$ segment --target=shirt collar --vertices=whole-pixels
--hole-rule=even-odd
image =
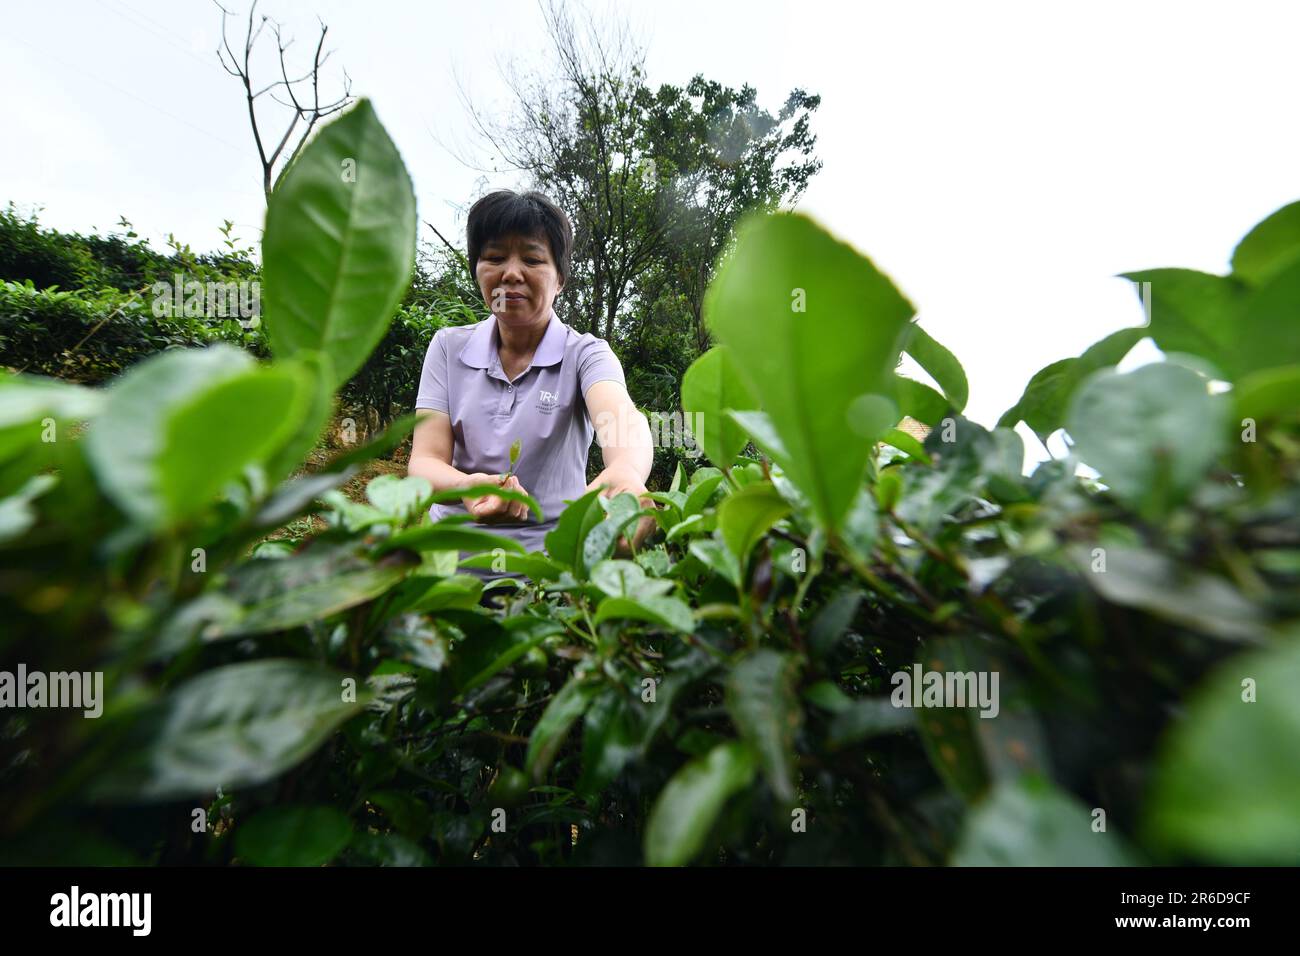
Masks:
[[[500,343],[496,316],[492,315],[478,324],[457,357],[466,365],[481,369],[494,368],[499,362],[499,351]],[[560,321],[552,307],[548,324],[529,367],[554,365],[563,359],[568,328]]]

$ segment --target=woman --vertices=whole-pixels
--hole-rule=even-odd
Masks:
[[[518,439],[522,448],[515,472],[502,486],[534,496],[544,513],[540,523],[526,505],[489,495],[431,507],[431,519],[467,512],[475,522],[519,541],[526,551],[545,551],[544,539],[569,501],[602,484],[606,498],[624,491],[643,496],[654,453],[648,424],[628,396],[622,366],[605,340],[571,329],[556,316],[552,303],[570,275],[573,238],[568,216],[543,194],[502,190],[484,196],[472,207],[467,222],[468,260],[491,316],[476,324],[438,329],[428,346],[415,408],[427,411],[414,431],[408,474],[426,477],[437,491],[498,482],[509,469],[510,445]],[[584,479],[594,430],[601,446],[605,467],[590,484]],[[617,553],[624,556],[639,547],[656,523],[643,516],[633,532],[631,546],[621,537]],[[513,575],[466,567],[486,581]]]

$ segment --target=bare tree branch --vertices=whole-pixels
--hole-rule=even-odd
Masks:
[[[231,47],[227,35],[227,20],[233,13],[214,0],[222,15],[221,32],[222,43],[217,52],[222,68],[239,80],[244,89],[250,125],[262,170],[263,190],[268,202],[276,182],[292,164],[320,120],[345,108],[352,102],[350,76],[343,70],[343,95],[323,105],[320,96],[321,72],[333,51],[323,51],[328,27],[318,16],[320,31],[309,70],[291,80],[286,55],[294,40],[285,41],[282,24],[263,15],[254,27],[257,0],[253,0],[249,8],[242,62]],[[275,37],[281,77],[254,91],[252,79],[252,54],[257,40],[268,23]],[[274,103],[292,110],[293,114],[273,150],[268,155],[255,101],[266,93]],[[306,123],[286,159],[281,160],[300,122]],[[310,82],[310,96],[300,96],[297,88]],[[288,102],[277,96],[274,91],[281,88],[288,96]],[[276,163],[280,163],[279,176],[275,175]]]
[[[465,254],[451,244],[431,222],[425,220],[425,224],[431,229],[443,244],[465,267],[467,273],[474,284],[477,285],[477,280]]]

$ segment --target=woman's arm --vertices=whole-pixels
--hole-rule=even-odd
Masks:
[[[434,491],[450,491],[484,484],[499,483],[511,490],[523,492],[523,488],[513,476],[504,482],[497,482],[498,476],[479,473],[465,473],[454,467],[454,438],[448,408],[447,338],[450,329],[444,328],[435,332],[427,349],[417,394],[416,411],[423,412],[414,431],[407,475],[428,479]],[[478,498],[461,497],[468,513],[482,523],[498,523],[510,519],[526,520],[527,506],[489,494]]]
[[[464,473],[450,464],[453,454],[454,440],[449,417],[446,413],[430,409],[422,409],[423,413],[413,433],[412,450],[408,464],[407,475],[427,478],[435,491],[462,489],[481,484],[496,483],[499,476],[482,473]],[[525,520],[526,506],[518,502],[508,502],[493,495],[478,498],[464,497],[462,501],[469,512],[483,519],[503,518]],[[511,490],[523,490],[516,480],[512,479]]]
[[[602,475],[609,473],[629,479],[642,486],[636,491],[643,491],[653,466],[653,446],[651,432],[646,418],[636,407],[624,386],[616,381],[599,381],[590,386],[585,397],[588,412],[596,432],[597,441],[601,448],[604,464]],[[599,477],[591,486],[600,483]]]
[[[467,487],[475,483],[471,478],[480,477],[464,473],[450,464],[453,453],[453,435],[449,416],[445,413],[429,409],[422,409],[423,414],[413,433],[413,439],[407,474],[426,478],[437,491]]]
[[[604,468],[587,487],[587,491],[604,484],[603,496],[610,497],[625,492],[640,496],[647,490],[645,484],[653,466],[653,440],[647,420],[632,401],[624,385],[619,382],[606,380],[594,383],[587,391],[585,399],[604,461]],[[636,550],[656,526],[655,520],[647,515],[638,521],[629,547],[627,537],[620,537],[615,556],[624,556]],[[656,507],[653,499],[639,497],[642,507]]]

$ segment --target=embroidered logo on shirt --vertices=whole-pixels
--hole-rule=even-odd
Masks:
[[[548,414],[553,411],[558,404],[558,398],[556,394],[546,390],[539,390],[538,395],[538,399],[537,410]]]

